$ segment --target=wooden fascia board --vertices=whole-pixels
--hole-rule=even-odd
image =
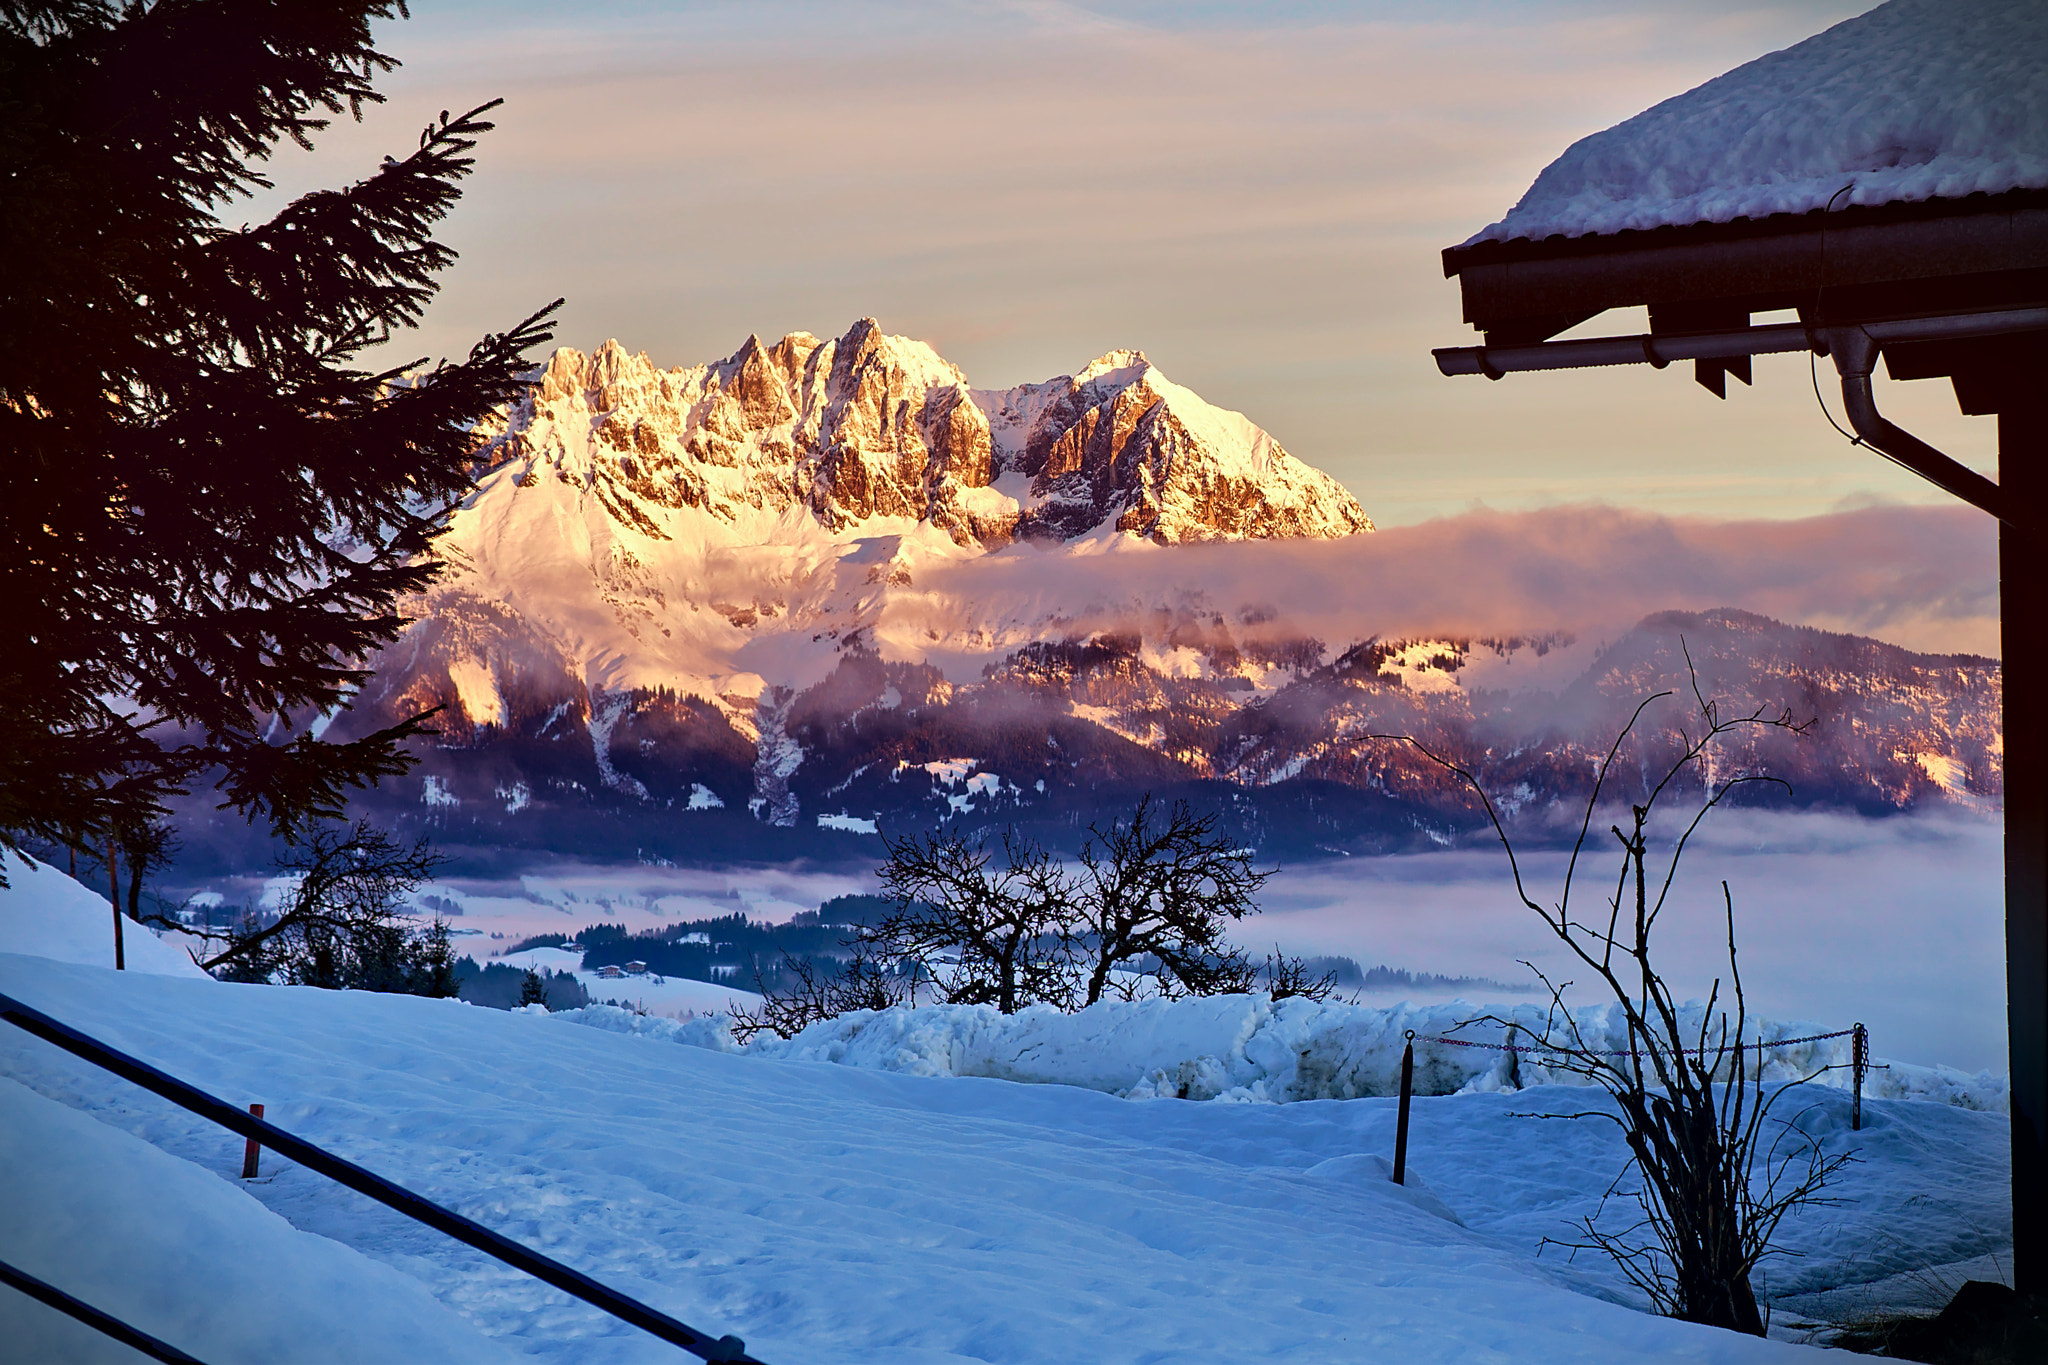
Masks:
[[[1524,318],[1594,313],[1620,307],[1720,302],[1754,311],[1811,306],[1834,288],[1865,301],[1888,286],[1935,286],[2009,276],[2023,282],[2048,270],[2048,207],[2028,207],[1862,223],[1769,234],[1731,231],[1720,237],[1696,231],[1671,244],[1640,240],[1653,234],[1616,234],[1614,250],[1575,249],[1569,254],[1470,260],[1458,266],[1466,322],[1485,331],[1502,327]]]

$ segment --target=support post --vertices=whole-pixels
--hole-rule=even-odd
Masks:
[[[109,896],[113,919],[115,966],[117,970],[125,970],[124,933],[123,918],[120,903],[115,841],[110,830],[105,845],[105,850],[110,892]]]
[[[1392,1180],[1398,1185],[1404,1185],[1413,1074],[1413,1031],[1408,1029],[1401,1066],[1395,1151]]]
[[[1999,531],[2003,697],[2006,926],[2015,1287],[2021,1293],[2048,1293],[2048,547],[2038,537],[2002,524]],[[2035,388],[1999,414],[2000,484],[2016,503],[2038,507],[2048,503],[2048,403]]]
[[[1852,1131],[1860,1131],[1863,1086],[1868,1064],[1868,1051],[1867,1030],[1862,1022],[1857,1022],[1852,1028],[1852,1068],[1853,1090],[1852,1113]]]
[[[261,1148],[259,1143],[253,1136],[245,1139],[245,1149],[242,1173],[242,1179],[246,1180],[255,1179],[258,1174]],[[260,1103],[251,1103],[248,1107],[251,1116],[260,1119],[264,1117],[264,1105]]]

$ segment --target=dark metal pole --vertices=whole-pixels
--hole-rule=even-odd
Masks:
[[[1852,1131],[1860,1131],[1863,1086],[1868,1063],[1867,1029],[1859,1020],[1852,1028],[1852,1076],[1853,1082]]]
[[[1413,1030],[1406,1031],[1408,1041],[1405,1047],[1401,1065],[1395,1153],[1392,1178],[1394,1183],[1404,1185],[1413,1074]]]
[[[2015,1286],[2021,1293],[2048,1293],[2048,553],[2037,536],[2000,524],[2007,962]],[[2048,400],[2034,397],[1999,415],[2000,484],[2014,500],[2035,506],[2048,505]]]
[[[239,1109],[146,1063],[110,1047],[9,996],[0,993],[0,1019],[89,1062],[333,1180],[700,1357],[714,1365],[761,1365],[735,1336],[712,1337],[455,1212]]]
[[[115,842],[110,830],[105,846],[110,890],[110,905],[113,916],[115,966],[117,970],[125,969],[124,937],[119,892]]]
[[[155,1360],[177,1365],[202,1365],[196,1358],[13,1266],[0,1261],[0,1282],[9,1286]]]

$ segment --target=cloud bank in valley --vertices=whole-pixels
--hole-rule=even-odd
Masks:
[[[1168,547],[1121,541],[1093,554],[1020,545],[990,556],[929,568],[918,584],[927,609],[941,601],[964,619],[1060,617],[1075,636],[1128,628],[1143,613],[1176,608],[1320,638],[1331,645],[1365,638],[1433,635],[1510,636],[1561,630],[1585,637],[1618,631],[1655,610],[1736,607],[1797,624],[1868,635],[1925,652],[1998,654],[1996,536],[1990,519],[1970,509],[1872,506],[1804,519],[1728,521],[1676,518],[1598,505],[1515,512],[1481,510],[1333,542],[1264,542]]]

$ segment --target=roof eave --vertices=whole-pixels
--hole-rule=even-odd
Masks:
[[[1960,198],[1571,238],[1477,243],[1444,251],[1445,274],[1460,278],[1465,320],[1488,334],[1519,341],[1539,340],[1609,308],[1647,305],[1674,315],[1797,308],[1812,320],[1850,320],[1868,316],[1907,316],[2005,304],[2048,293],[2048,191],[2028,190]]]

